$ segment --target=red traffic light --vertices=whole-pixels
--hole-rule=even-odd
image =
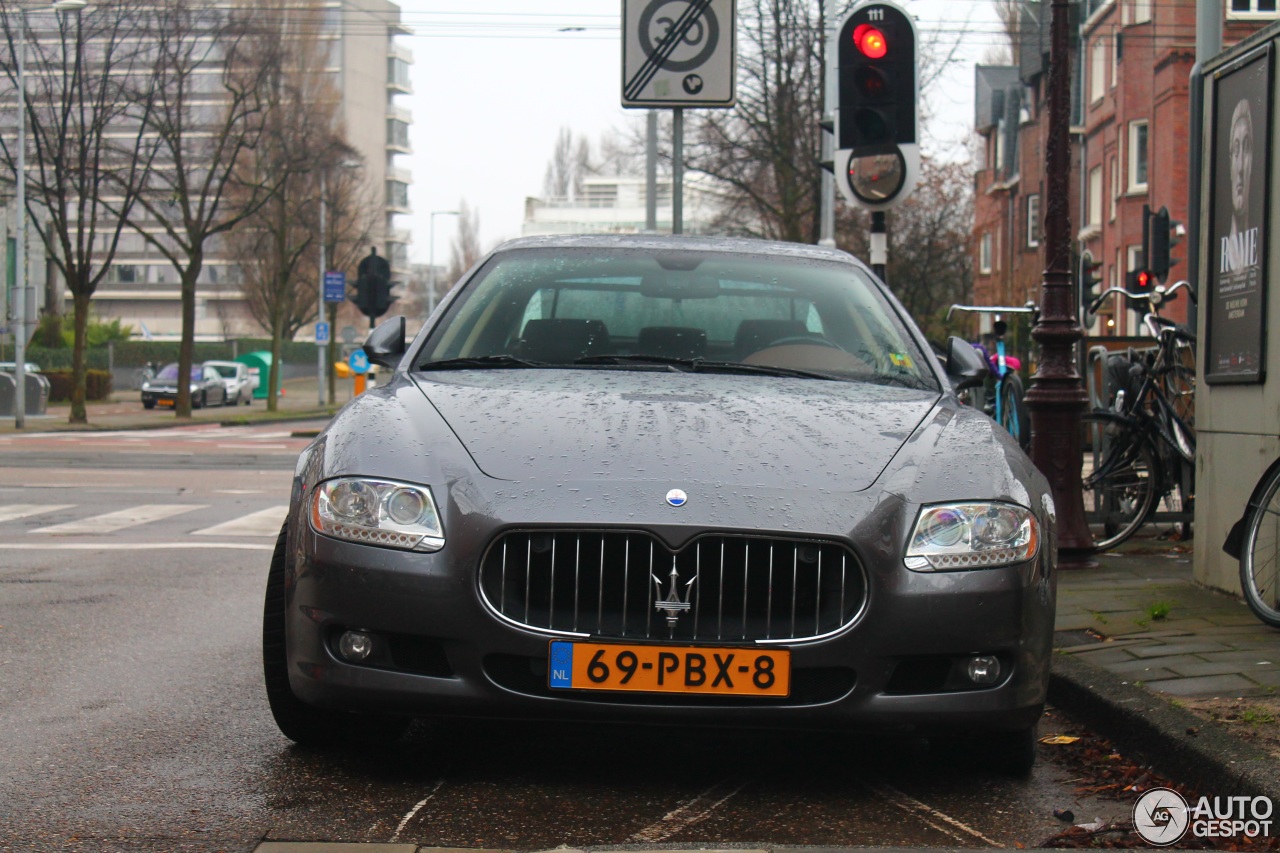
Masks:
[[[887,54],[887,41],[882,31],[869,24],[863,23],[856,27],[853,34],[853,39],[856,46],[863,55],[871,59],[881,59]]]
[[[1139,289],[1144,290],[1148,289],[1151,285],[1151,276],[1149,272],[1145,270],[1137,272],[1136,283]]]

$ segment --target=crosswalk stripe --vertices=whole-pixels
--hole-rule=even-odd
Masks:
[[[0,507],[0,522],[6,522],[36,515],[74,508],[75,505],[9,505]]]
[[[277,536],[288,512],[288,505],[281,505],[262,510],[225,522],[210,527],[195,531],[193,535],[222,536]]]
[[[160,520],[199,509],[205,509],[206,505],[185,504],[187,505],[141,505],[76,521],[36,529],[30,532],[38,534],[71,535],[88,535],[106,533],[151,522]]]

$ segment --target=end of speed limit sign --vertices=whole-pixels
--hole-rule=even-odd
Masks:
[[[622,107],[731,107],[735,99],[736,18],[734,0],[623,0]]]

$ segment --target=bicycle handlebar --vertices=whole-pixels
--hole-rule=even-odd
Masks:
[[[1188,295],[1192,302],[1199,304],[1195,290],[1187,280],[1181,280],[1168,287],[1159,284],[1149,293],[1141,293],[1128,291],[1121,287],[1110,287],[1099,294],[1088,306],[1089,314],[1095,314],[1107,297],[1114,293],[1119,293],[1132,300],[1147,300],[1152,306],[1153,310],[1179,290],[1184,289],[1188,291]]]
[[[953,312],[957,310],[978,313],[997,313],[1032,314],[1038,312],[1039,308],[1036,303],[1028,301],[1023,307],[999,306],[978,306],[954,304],[950,306],[946,319],[950,320]]]

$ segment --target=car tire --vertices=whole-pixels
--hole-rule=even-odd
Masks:
[[[200,409],[204,407],[206,398],[203,391],[199,396],[192,396],[192,409]]]
[[[156,405],[155,401],[144,401],[142,404],[145,409],[150,410],[154,409]]]
[[[389,745],[399,739],[410,723],[411,719],[357,714],[314,707],[303,702],[294,694],[289,683],[285,625],[285,570],[287,558],[287,524],[278,535],[269,570],[264,605],[262,644],[264,677],[269,707],[280,731],[289,739],[302,746],[315,748],[338,747],[348,744]]]

